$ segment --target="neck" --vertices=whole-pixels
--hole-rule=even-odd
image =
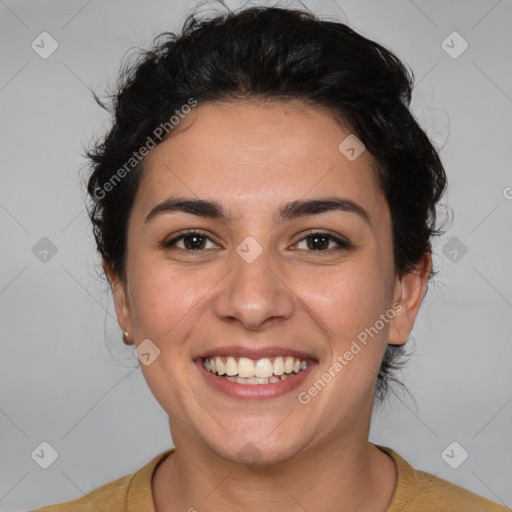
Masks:
[[[282,463],[262,468],[234,464],[219,457],[204,445],[199,446],[187,438],[180,439],[182,432],[172,433],[177,449],[156,470],[152,484],[156,512],[172,512],[176,510],[203,510],[208,511],[247,510],[253,512],[261,512],[275,509],[312,512],[330,510],[344,510],[372,512],[386,512],[396,483],[395,464],[389,456],[367,441],[367,434],[340,439],[334,445],[331,439],[328,443],[307,449]]]

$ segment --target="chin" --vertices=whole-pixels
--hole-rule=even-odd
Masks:
[[[247,435],[250,430],[246,429],[242,435],[226,435],[225,431],[218,440],[214,441],[210,440],[206,443],[215,454],[225,460],[232,463],[244,465],[253,468],[279,464],[285,462],[304,449],[304,445],[303,432],[301,435],[301,439],[297,439],[288,432],[275,436],[276,432],[272,432],[273,425],[272,428],[263,430],[253,430],[254,435]],[[264,436],[261,432],[271,432],[271,435]]]

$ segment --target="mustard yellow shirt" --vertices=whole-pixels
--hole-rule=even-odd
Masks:
[[[510,508],[488,500],[447,481],[425,472],[416,470],[392,449],[378,445],[374,445],[391,456],[397,468],[397,481],[388,512],[512,512]],[[175,450],[171,449],[158,455],[138,471],[108,483],[75,500],[36,509],[29,512],[97,512],[101,510],[105,512],[155,512],[151,488],[152,476],[158,464]]]

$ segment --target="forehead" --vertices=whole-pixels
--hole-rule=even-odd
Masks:
[[[309,197],[343,196],[358,202],[378,218],[380,209],[386,208],[385,200],[377,184],[375,162],[369,151],[364,151],[354,160],[349,159],[338,148],[351,134],[350,128],[341,126],[326,110],[295,100],[260,103],[235,101],[200,103],[181,119],[168,138],[151,151],[145,167],[134,207],[146,211],[172,195],[194,196],[214,198],[230,205],[230,210],[242,216],[248,211],[264,215],[273,213],[279,203]]]

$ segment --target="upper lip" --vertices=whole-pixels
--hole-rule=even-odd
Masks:
[[[316,358],[312,355],[292,348],[280,347],[270,347],[260,348],[237,346],[223,346],[210,349],[197,356],[197,358],[208,358],[216,356],[221,356],[244,357],[256,360],[264,358],[270,358],[282,356],[291,356],[303,360],[311,360],[316,361]]]

